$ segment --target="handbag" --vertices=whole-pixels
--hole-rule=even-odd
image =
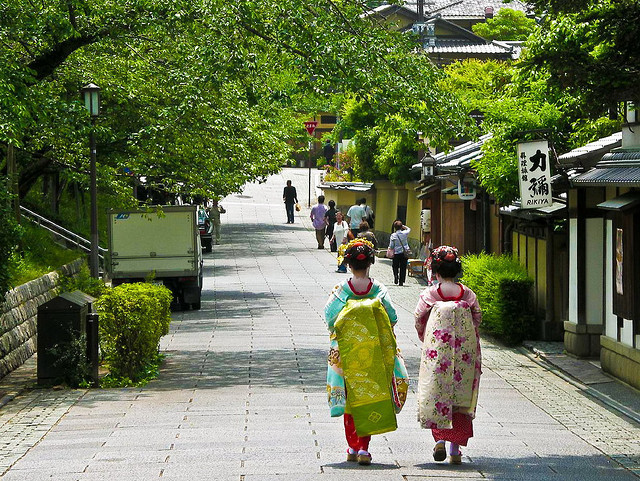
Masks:
[[[386,252],[386,257],[392,259],[394,257],[395,253],[393,248],[389,247]]]
[[[296,203],[295,206],[296,213],[297,211],[298,213],[301,209],[300,205],[298,204],[300,203]]]

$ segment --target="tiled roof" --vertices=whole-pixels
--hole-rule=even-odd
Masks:
[[[640,187],[640,151],[636,150],[631,150],[617,149],[616,151],[605,154],[600,162],[597,163],[595,167],[582,174],[578,175],[571,179],[571,183],[575,186],[583,187],[598,186],[613,186]]]
[[[564,166],[575,166],[580,163],[585,166],[590,165],[600,160],[602,156],[613,149],[621,146],[622,138],[622,132],[617,132],[609,136],[599,139],[561,155],[558,158],[559,163]]]
[[[485,18],[485,7],[492,7],[494,17],[502,7],[520,11],[527,13],[529,11],[526,2],[514,1],[504,2],[499,0],[424,0],[424,13],[426,17],[432,14],[440,14],[444,18]],[[404,7],[412,11],[417,11],[417,2],[412,0],[404,4]]]
[[[476,160],[482,157],[481,145],[493,136],[489,133],[480,137],[478,141],[469,141],[454,148],[451,152],[447,153],[441,152],[434,155],[436,162],[438,172],[447,171],[456,171],[461,167],[469,167],[472,160]],[[417,163],[412,166],[412,169],[421,169],[421,163]]]
[[[365,192],[370,191],[373,187],[373,183],[351,182],[321,182],[317,187],[324,190],[343,190],[361,192]]]
[[[461,53],[470,54],[500,54],[509,55],[513,52],[513,48],[495,43],[482,44],[470,42],[462,40],[448,40],[436,39],[435,46],[426,46],[424,50],[428,53],[453,53],[457,54]]]
[[[459,167],[466,167],[470,166],[471,161],[479,159],[482,157],[482,152],[481,148],[485,141],[489,140],[493,135],[489,133],[480,137],[478,141],[465,143],[458,146],[448,153],[439,153],[434,156],[437,162],[438,170],[454,170]]]

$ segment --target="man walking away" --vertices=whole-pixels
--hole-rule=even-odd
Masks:
[[[318,245],[317,249],[324,249],[325,227],[326,227],[325,218],[325,213],[327,212],[327,208],[324,204],[325,196],[321,194],[318,198],[318,203],[311,209],[310,218],[312,221],[315,231]]]
[[[366,204],[366,199],[362,199],[358,200],[356,204],[352,205],[347,212],[346,219],[349,224],[350,229],[355,237],[359,232],[359,227],[360,223],[364,220],[366,212],[365,208]]]
[[[335,154],[335,150],[330,141],[330,140],[327,139],[325,144],[323,147],[323,156],[325,157],[326,163],[326,164],[331,165],[333,165],[333,158]]]
[[[297,193],[295,187],[292,186],[292,181],[287,179],[286,183],[286,187],[284,187],[283,196],[283,202],[284,200],[287,216],[287,224],[294,224],[294,207],[296,203],[298,203]]]

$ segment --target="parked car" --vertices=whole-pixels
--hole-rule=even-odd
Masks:
[[[209,218],[207,212],[203,207],[198,207],[198,225],[202,247],[204,248],[205,252],[212,252],[212,237],[213,227]]]

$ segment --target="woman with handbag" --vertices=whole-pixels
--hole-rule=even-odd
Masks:
[[[400,220],[396,220],[393,225],[394,231],[391,235],[388,249],[387,250],[387,257],[392,258],[392,266],[395,285],[403,286],[406,278],[407,264],[407,259],[410,257],[411,253],[408,243],[408,236],[411,231],[411,229],[405,225]]]

